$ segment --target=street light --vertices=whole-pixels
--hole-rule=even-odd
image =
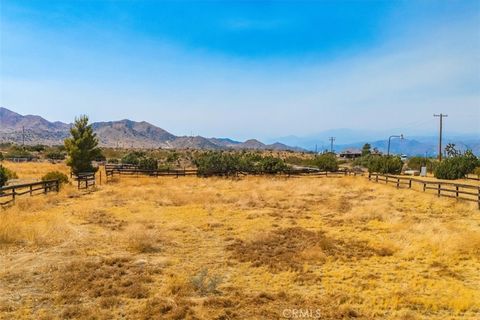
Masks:
[[[388,157],[390,152],[390,148],[391,138],[399,138],[403,140],[404,138],[403,134],[399,134],[401,135],[394,135],[390,136],[388,142],[387,157]]]

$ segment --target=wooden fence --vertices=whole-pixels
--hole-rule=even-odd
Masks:
[[[0,205],[4,205],[15,201],[18,196],[26,195],[27,194],[31,196],[39,194],[46,194],[53,191],[58,192],[60,187],[59,180],[50,180],[46,181],[43,181],[31,183],[14,185],[10,186],[2,187],[0,189]],[[5,197],[6,201],[2,201]]]
[[[117,167],[105,166],[105,172],[107,180],[111,179],[114,175],[133,175],[135,176],[144,175],[157,177],[162,176],[173,176],[177,177],[182,176],[193,176],[197,175],[197,169],[167,169],[151,170],[141,169],[134,167],[127,168],[125,167]]]
[[[461,200],[477,202],[479,210],[480,208],[480,186],[440,181],[431,181],[408,177],[403,177],[373,173],[369,173],[368,178],[371,181],[395,184],[397,188],[405,187],[411,189],[413,184],[417,185],[425,192],[432,189],[437,195],[439,197],[447,197]]]
[[[77,185],[78,189],[87,189],[90,187],[95,186],[96,182],[95,172],[86,172],[88,173],[83,173],[75,174],[71,173],[71,178],[73,178],[73,180],[77,181]]]
[[[173,176],[177,177],[182,176],[193,176],[198,175],[198,169],[165,169],[151,170],[141,169],[132,165],[105,165],[105,173],[108,181],[110,179],[115,175],[145,175],[158,177],[161,176]],[[348,170],[341,170],[334,172],[317,171],[308,169],[295,169],[293,170],[289,170],[279,173],[280,174],[290,176],[301,176],[305,175],[312,176],[332,176],[363,175],[363,172],[356,172]],[[239,171],[231,174],[225,173],[218,173],[212,172],[208,174],[204,176],[227,175],[268,175],[268,172],[247,172]]]

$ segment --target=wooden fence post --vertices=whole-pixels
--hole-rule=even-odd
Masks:
[[[426,190],[426,184],[424,181],[423,186],[423,192],[427,191]]]
[[[397,178],[397,190],[400,186],[400,178]]]
[[[409,179],[409,189],[411,189],[412,185],[412,179]]]
[[[438,187],[438,192],[437,196],[440,197],[441,191],[441,185],[439,182]]]
[[[480,210],[480,186],[478,189],[478,207]]]

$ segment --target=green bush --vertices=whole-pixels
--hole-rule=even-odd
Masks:
[[[287,164],[281,159],[273,156],[263,156],[259,154],[249,152],[233,153],[214,151],[210,151],[196,156],[194,163],[197,166],[198,174],[203,176],[216,175],[223,175],[225,176],[234,175],[240,172],[251,173],[261,173],[274,174],[286,171],[288,168]]]
[[[57,171],[51,171],[44,175],[41,179],[43,181],[54,180],[58,180],[61,186],[62,185],[68,183],[69,181],[68,177],[64,173]]]
[[[13,171],[5,167],[0,165],[0,187],[4,186],[8,180],[14,179],[18,179],[18,178],[17,174]]]
[[[63,160],[67,157],[66,156],[63,152],[57,151],[51,151],[45,154],[46,158],[52,160]]]
[[[12,146],[8,151],[6,155],[5,154],[5,158],[26,158],[30,159],[34,158],[33,154],[28,151],[23,149],[22,147],[16,146]]]
[[[109,158],[107,161],[108,164],[118,164],[120,162],[119,159],[113,158]]]
[[[138,166],[140,169],[147,170],[157,170],[158,168],[158,164],[157,160],[151,157],[149,157],[143,152],[134,151],[124,156],[120,161],[124,164],[129,164]]]
[[[436,178],[441,179],[445,179],[449,180],[460,179],[464,178],[468,173],[473,173],[476,167],[480,165],[479,160],[474,154],[468,151],[463,155],[447,158],[445,159],[436,166],[434,174]]]
[[[0,166],[0,187],[3,187],[6,183],[8,180],[7,174],[5,168],[6,167]]]
[[[1,151],[0,153],[0,161],[3,161],[4,159],[3,153]]]
[[[408,160],[408,161],[407,165],[409,169],[416,170],[421,170],[421,167],[426,166],[428,172],[433,172],[434,166],[434,161],[431,159],[426,158],[422,157],[413,157]]]
[[[369,172],[373,172],[385,174],[400,174],[402,170],[403,166],[403,162],[401,161],[400,157],[396,156],[376,156],[370,155],[361,160],[362,165],[367,168]]]
[[[139,165],[140,159],[146,157],[145,153],[144,152],[140,152],[136,151],[135,152],[131,152],[122,157],[121,162],[123,164]]]
[[[276,173],[283,172],[287,169],[287,165],[285,163],[282,159],[271,156],[266,156],[260,160],[257,166],[258,168],[259,169],[255,171],[259,171],[263,173],[274,174]]]
[[[156,159],[150,157],[140,158],[138,165],[140,169],[145,170],[157,170],[158,168],[158,163]]]
[[[314,165],[320,169],[321,171],[325,171],[334,172],[338,170],[338,163],[337,159],[335,155],[330,153],[326,153],[315,157],[313,161],[313,165]]]
[[[194,162],[197,167],[198,173],[200,175],[208,176],[211,175],[231,175],[235,174],[240,171],[241,167],[240,159],[231,155],[227,153],[211,151],[197,156]],[[242,163],[242,166],[245,166],[245,163]]]

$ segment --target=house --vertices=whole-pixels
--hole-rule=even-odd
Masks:
[[[358,158],[362,156],[362,151],[359,149],[352,148],[348,148],[339,153],[339,157],[345,159],[353,159]]]

